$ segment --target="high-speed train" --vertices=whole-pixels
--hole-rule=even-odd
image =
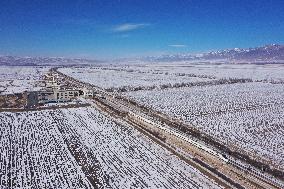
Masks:
[[[204,145],[191,139],[178,131],[173,130],[161,125],[156,123],[149,119],[143,116],[138,115],[135,113],[130,111],[129,114],[132,118],[138,122],[142,122],[156,127],[171,135],[175,136],[193,145],[198,148],[203,150],[212,155],[215,156],[224,161],[227,163],[228,162],[228,158],[223,154],[211,149]]]
[[[276,179],[276,180],[272,177],[265,174],[264,172],[257,170],[249,165],[243,164],[237,161],[231,157],[227,156],[226,155],[207,147],[203,144],[193,140],[176,130],[172,129],[170,129],[160,124],[156,123],[150,119],[145,116],[138,115],[138,114],[131,111],[129,111],[128,114],[130,117],[138,123],[142,123],[157,127],[158,128],[169,134],[177,137],[181,139],[210,154],[218,158],[226,163],[231,164],[236,167],[247,172],[249,172],[259,178],[261,178],[272,183],[277,186],[283,187],[284,186],[282,182]]]
[[[216,150],[212,149],[201,143],[197,141],[191,139],[187,136],[179,131],[174,129],[171,129],[161,124],[159,124],[151,120],[151,118],[147,117],[147,115],[136,113],[129,108],[123,104],[122,104],[111,98],[106,98],[109,99],[103,98],[105,102],[119,111],[123,112],[127,115],[134,121],[138,123],[148,124],[149,126],[153,126],[160,129],[165,132],[169,134],[179,138],[186,142],[187,142],[200,149],[214,156],[228,164],[230,164],[237,168],[242,170],[246,172],[248,172],[256,177],[260,178],[281,188],[284,188],[284,186],[283,182],[267,174],[263,171],[256,169],[250,165],[246,164],[247,163],[242,163],[230,156],[228,156]]]

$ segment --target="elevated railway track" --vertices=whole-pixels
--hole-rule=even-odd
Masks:
[[[211,174],[215,174],[232,187],[237,188],[243,188],[242,186],[243,185],[247,186],[245,188],[284,188],[282,182],[268,175],[262,171],[258,170],[251,166],[243,163],[228,155],[221,152],[216,149],[207,146],[201,141],[196,140],[192,139],[188,136],[176,129],[171,128],[151,120],[151,117],[133,111],[137,111],[117,102],[114,102],[106,97],[102,98],[100,97],[95,99],[97,103],[102,103],[102,104],[112,110],[111,114],[114,115],[114,112],[122,118],[132,122],[143,126],[148,130],[150,130],[156,134],[154,135],[159,135],[159,133],[167,133],[165,135],[158,137],[164,141],[171,137],[186,143],[185,148],[186,149],[180,148],[184,152],[189,145],[191,145],[195,148],[193,153],[199,152],[199,158],[195,157],[191,159],[204,168],[208,169]],[[236,173],[232,176],[234,179],[230,178],[225,174],[229,172]],[[214,163],[216,166],[216,161],[218,166],[214,168]],[[242,180],[237,181],[241,177]],[[167,140],[171,142],[174,140]],[[164,137],[169,135],[170,137]],[[168,145],[172,145],[169,142]],[[202,160],[198,159],[202,157]],[[213,166],[210,166],[211,163]],[[218,167],[222,166],[223,168]]]

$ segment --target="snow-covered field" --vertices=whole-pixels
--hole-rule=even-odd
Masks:
[[[173,74],[169,74],[165,72],[160,72],[152,70],[145,72],[135,69],[128,69],[128,67],[120,67],[118,68],[109,66],[111,67],[97,67],[89,68],[91,67],[79,68],[62,68],[58,70],[65,74],[73,77],[79,80],[96,85],[105,89],[109,89],[113,88],[116,89],[124,87],[140,87],[138,86],[149,87],[155,86],[158,88],[162,85],[166,84],[187,83],[193,83],[204,82],[212,79],[206,78],[195,77],[184,75],[178,76]]]
[[[172,87],[165,89],[161,87],[149,88],[142,88],[142,90],[133,91],[129,90],[123,94],[146,106],[150,107],[181,119],[197,127],[221,141],[227,144],[232,144],[240,149],[263,158],[268,161],[272,161],[277,166],[284,168],[283,132],[283,127],[277,128],[283,124],[284,84],[284,65],[280,64],[265,64],[261,65],[251,64],[218,64],[178,62],[170,63],[119,65],[114,64],[109,66],[88,68],[64,68],[59,71],[78,79],[101,87],[106,89],[127,86],[138,86],[142,87],[154,85],[172,84]],[[208,83],[204,86],[176,87],[173,84],[181,83],[210,81],[228,79],[228,78],[247,79],[250,83],[223,84],[213,83]],[[258,134],[260,129],[266,132]],[[274,133],[278,131],[277,135]]]
[[[215,80],[232,78],[241,79],[251,79],[254,81],[258,81],[270,83],[284,83],[284,65],[278,64],[273,65],[271,64],[258,65],[252,64],[218,64],[190,63],[183,62],[185,63],[176,62],[178,63],[164,64],[150,64],[128,65],[112,65],[101,67],[82,67],[62,68],[58,71],[82,81],[96,85],[105,89],[115,89],[137,87],[144,87],[161,88],[160,85],[170,85],[186,83],[193,83],[193,84]],[[125,91],[131,91],[130,89]]]
[[[142,91],[136,91],[125,93],[125,95],[129,96],[133,99],[138,101],[150,107],[160,107],[158,108],[183,119],[190,119],[190,116],[195,115],[208,114],[217,113],[221,111],[233,111],[245,108],[254,108],[262,106],[267,106],[275,104],[284,104],[284,85],[280,84],[260,83],[237,83],[237,84],[206,86],[199,86],[187,88],[166,89],[162,90]]]
[[[239,147],[240,149],[245,150],[257,158],[263,159],[264,157],[268,160],[268,163],[282,170],[284,169],[284,121],[284,104],[264,108],[260,108],[255,110],[246,110],[238,112],[227,112],[223,114],[198,116],[193,119],[192,123],[208,133],[230,145]]]
[[[240,149],[244,150],[253,154],[271,161],[278,166],[284,168],[284,84],[256,83],[243,83],[241,84],[235,84],[195,87],[159,90],[129,92],[125,94],[139,103],[167,114],[181,119],[188,123],[192,124],[210,135],[226,144],[236,146]]]
[[[0,95],[7,94],[19,93],[23,92],[27,90],[31,91],[34,90],[40,90],[41,88],[38,84],[38,80],[40,80],[43,74],[47,72],[49,68],[45,67],[38,67],[22,66],[24,67],[18,66],[0,66]]]
[[[90,188],[91,185],[85,177],[82,171],[68,150],[60,133],[54,116],[47,111],[41,112],[17,113],[0,113],[0,152],[0,165],[1,169],[0,180],[0,188],[6,189],[19,188]]]
[[[0,188],[92,188],[90,182],[87,178],[93,177],[95,185],[103,187],[120,188],[219,188],[219,186],[195,169],[179,159],[168,151],[159,146],[127,124],[118,124],[98,112],[95,108],[89,108],[68,109],[18,113],[0,113],[0,161],[1,172],[0,177]]]
[[[156,64],[136,65],[124,66],[123,68],[127,70],[138,70],[142,72],[156,71],[160,73],[177,74],[192,74],[201,76],[205,76],[219,78],[249,78],[255,81],[260,80],[267,82],[284,82],[284,64],[265,64],[261,65],[249,64],[217,64],[191,63],[183,62],[185,63],[177,62],[173,62],[175,63],[165,64],[166,63]]]

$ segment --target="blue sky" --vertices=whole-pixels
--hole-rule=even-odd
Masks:
[[[0,0],[0,54],[5,55],[32,56],[56,56],[73,57],[104,58],[127,57],[185,52],[193,53],[228,48],[241,47],[253,47],[273,43],[284,44],[284,0],[278,0],[173,0],[46,0]]]

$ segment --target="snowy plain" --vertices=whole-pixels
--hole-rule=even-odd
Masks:
[[[1,169],[0,180],[0,188],[7,188],[11,189],[18,188],[91,188],[91,186],[73,157],[71,155],[59,131],[54,117],[47,111],[40,112],[8,113],[0,113],[0,152],[0,165]]]
[[[180,119],[198,128],[214,137],[215,139],[240,150],[273,165],[278,168],[284,169],[284,144],[283,122],[284,116],[283,112],[284,96],[284,64],[218,64],[178,62],[170,63],[150,63],[126,65],[114,65],[100,67],[84,68],[64,68],[59,70],[66,74],[86,82],[105,88],[113,88],[128,85],[144,87],[150,84],[181,83],[193,80],[198,83],[199,82],[231,78],[244,79],[250,79],[250,83],[220,84],[207,84],[203,86],[179,87],[173,87],[165,89],[159,88],[154,88],[136,91],[127,91],[122,94],[141,104]],[[260,130],[264,131],[263,135]]]
[[[124,87],[140,87],[138,86],[149,87],[156,86],[158,89],[160,85],[167,84],[173,84],[185,82],[188,83],[195,83],[209,81],[213,79],[206,78],[194,77],[185,75],[183,76],[178,76],[162,72],[158,72],[154,70],[146,72],[142,72],[138,70],[129,69],[125,69],[124,67],[116,69],[116,67],[108,67],[95,67],[73,68],[62,68],[58,70],[67,75],[69,75],[79,80],[96,85],[97,86],[105,89],[109,89],[113,88],[116,89]]]
[[[20,93],[28,90],[29,91],[36,91],[42,89],[39,85],[39,81],[42,77],[49,69],[48,67],[43,67],[23,66],[0,66],[0,95],[9,94]]]
[[[161,73],[176,74],[191,74],[216,78],[249,78],[255,81],[261,80],[267,82],[284,82],[284,64],[263,64],[259,65],[255,64],[221,64],[200,63],[178,62],[174,62],[172,63],[168,63],[146,64],[136,65],[120,66],[125,70],[138,70],[141,72],[151,72],[153,71]]]
[[[284,126],[284,84],[256,83],[245,83],[243,84],[234,84],[215,86],[208,86],[159,90],[129,92],[123,94],[133,100],[148,107],[172,116],[196,127],[225,144],[246,152],[255,157],[260,157],[265,161],[278,167],[284,168]]]
[[[127,124],[118,124],[100,113],[94,108],[89,107],[87,108],[67,109],[17,113],[0,113],[0,130],[1,134],[0,143],[1,158],[0,165],[1,169],[0,180],[0,188],[93,188],[87,178],[90,176],[96,177],[96,186],[106,188],[219,188],[218,185],[194,168],[190,166],[168,151],[158,145]],[[79,151],[80,158],[73,156]]]

